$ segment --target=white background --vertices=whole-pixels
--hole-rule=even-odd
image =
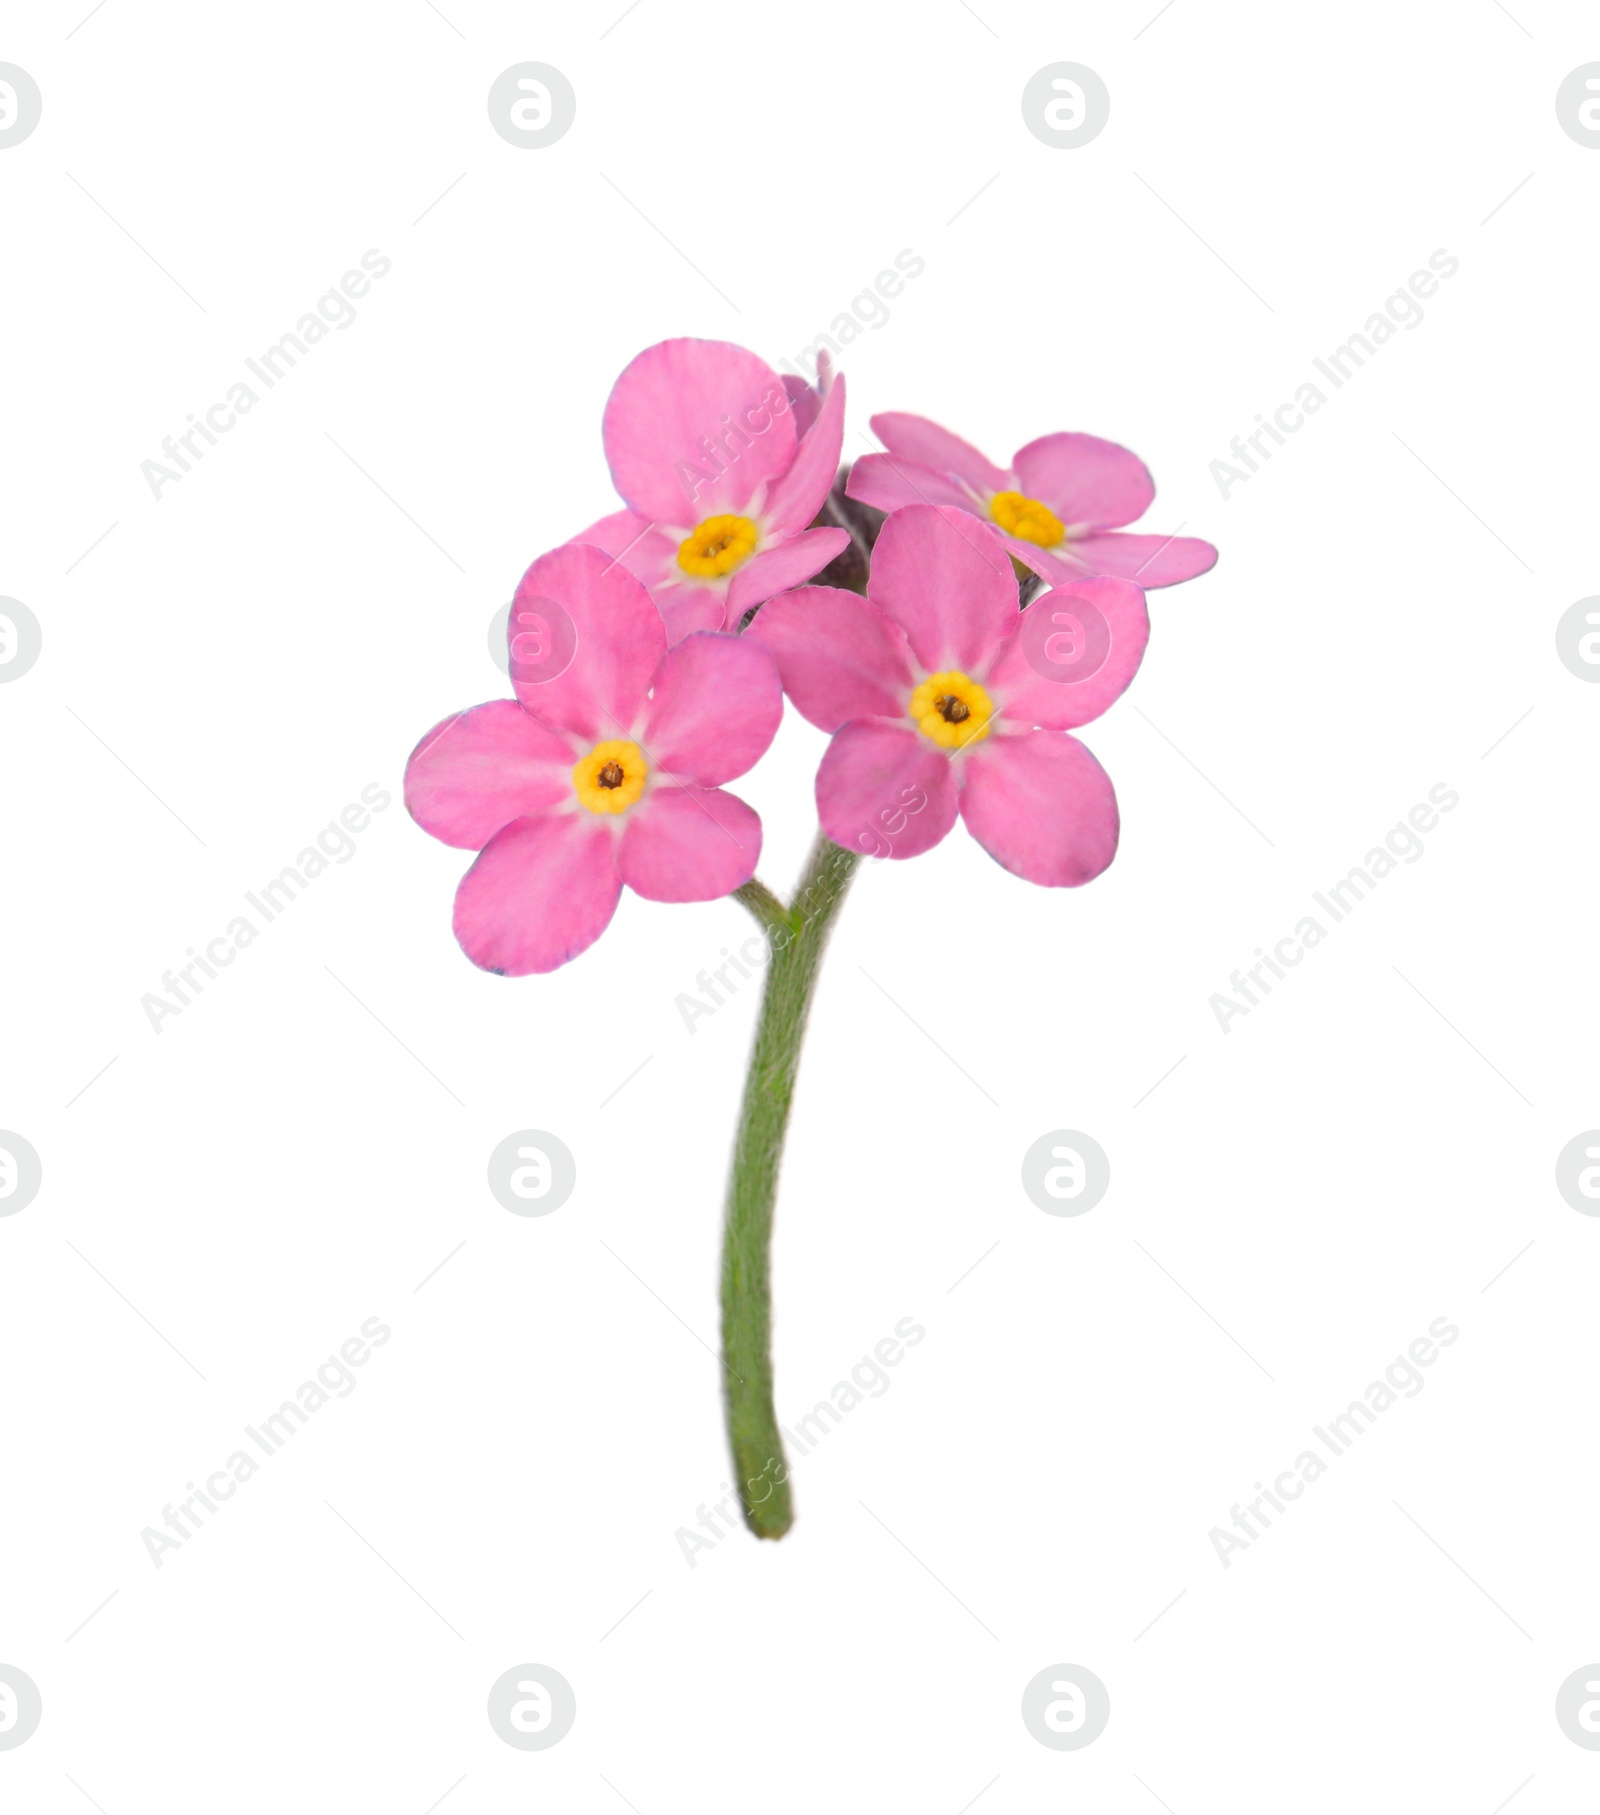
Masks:
[[[850,6],[610,5],[530,9],[483,0],[230,7],[16,0],[0,43],[43,92],[39,130],[0,157],[6,363],[0,585],[43,623],[43,658],[0,698],[7,873],[1,1121],[40,1150],[44,1189],[0,1230],[0,1405],[6,1478],[0,1656],[40,1684],[44,1722],[0,1767],[6,1809],[622,1810],[897,1806],[939,1811],[1416,1807],[1525,1814],[1592,1806],[1600,1763],[1556,1726],[1556,1686],[1600,1654],[1593,1457],[1600,1229],[1556,1193],[1555,1154],[1595,1123],[1595,689],[1557,662],[1555,620],[1595,585],[1595,155],[1559,131],[1554,91],[1600,44],[1580,0],[1212,4]],[[904,1316],[928,1336],[795,1473],[799,1522],[779,1546],[733,1535],[688,1566],[676,1535],[727,1482],[714,1348],[720,1202],[755,993],[686,1032],[673,998],[752,929],[737,903],[666,909],[628,897],[601,943],[558,975],[512,982],[475,972],[448,929],[462,856],[424,837],[397,802],[405,754],[446,712],[504,692],[485,629],[530,559],[613,506],[598,422],[613,377],[644,344],[679,333],[736,339],[778,362],[810,343],[906,247],[927,269],[845,353],[853,455],[874,409],[929,413],[1002,460],[1037,434],[1083,428],[1135,447],[1161,487],[1147,528],[1215,540],[1216,571],[1151,599],[1154,637],[1136,686],[1084,736],[1116,781],[1124,832],[1115,866],[1082,892],[1039,891],[1000,871],[960,829],[928,857],[864,869],[842,914],[801,1075],[775,1249],[780,1411],[801,1414]],[[139,1536],[371,1316],[394,1332],[339,1398],[158,1571]],[[1440,782],[1461,805],[1260,1007],[1222,1032],[1207,1001]],[[333,869],[157,1035],[139,1001],[374,781],[397,797]],[[195,470],[154,499],[139,470],[372,247],[393,271]],[[1461,1337],[1274,1528],[1224,1569],[1208,1536],[1441,1315]],[[1208,469],[1441,247],[1461,270],[1257,476],[1222,499]],[[787,889],[812,835],[811,778],[824,741],[793,714],[742,792],[766,821],[765,880]],[[512,1218],[485,1187],[489,1150],[524,1127],[555,1131],[577,1155],[578,1190],[556,1215]],[[1088,1130],[1111,1155],[1111,1191],[1088,1216],[1047,1218],[1020,1189],[1021,1154],[1055,1128]],[[572,1681],[578,1722],[549,1752],[508,1749],[484,1716],[489,1683],[530,1660]],[[489,128],[489,83],[528,58],[571,78],[577,124],[548,150],[515,150]],[[1019,1718],[1024,1683],[1065,1660],[1107,1683],[1112,1721],[1085,1751],[1043,1749]],[[1064,58],[1101,73],[1111,124],[1083,150],[1048,149],[1023,127],[1024,82]]]

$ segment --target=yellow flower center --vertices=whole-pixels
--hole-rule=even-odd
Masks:
[[[760,537],[759,527],[749,519],[735,515],[718,515],[703,520],[680,545],[677,559],[680,567],[685,573],[704,578],[722,577],[736,569],[754,552]]]
[[[643,754],[636,744],[627,740],[607,740],[599,743],[575,764],[572,774],[575,793],[580,804],[591,812],[599,814],[619,814],[640,799],[649,770]]]
[[[993,709],[992,701],[984,688],[960,671],[947,671],[931,675],[916,688],[909,701],[909,714],[923,734],[942,747],[950,749],[966,748],[988,736]]]
[[[990,507],[993,520],[1009,534],[1038,546],[1048,548],[1055,546],[1065,538],[1065,526],[1047,506],[1018,492],[1002,491],[994,495]]]

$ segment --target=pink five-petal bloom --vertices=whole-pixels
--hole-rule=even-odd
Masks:
[[[1101,714],[1133,679],[1149,636],[1141,588],[1116,576],[1068,580],[1019,612],[1015,574],[1002,538],[959,507],[913,505],[890,514],[877,539],[866,598],[825,585],[802,588],[767,602],[746,635],[773,650],[787,692],[802,715],[833,736],[817,774],[816,796],[822,828],[833,841],[853,851],[896,858],[913,857],[942,840],[959,814],[982,846],[1007,870],[1046,887],[1087,883],[1111,862],[1118,842],[1118,811],[1111,782],[1092,754],[1069,731]]]
[[[602,432],[607,461],[626,509],[602,518],[573,539],[605,549],[645,583],[675,642],[696,630],[734,628],[748,609],[816,574],[849,543],[848,531],[810,527],[834,483],[842,443],[845,384],[826,370],[819,372],[820,390],[786,382],[757,356],[731,343],[686,338],[661,342],[638,355],[617,379],[605,408]]]
[[[1172,585],[1207,572],[1216,563],[1216,548],[1197,538],[1118,533],[1147,510],[1155,494],[1149,471],[1131,451],[1082,432],[1045,435],[1016,452],[1009,470],[1000,469],[969,444],[925,417],[889,412],[872,418],[872,427],[889,452],[864,456],[853,465],[847,495],[887,512],[912,504],[948,505],[968,511],[998,529],[1014,554],[1045,578],[1060,582],[1093,575],[1116,575],[1148,589]]]
[[[596,547],[570,544],[536,560],[518,587],[511,627],[541,625],[532,658],[513,647],[514,699],[495,700],[452,716],[430,731],[410,756],[405,776],[405,803],[420,825],[443,842],[480,853],[456,892],[453,929],[474,964],[506,976],[551,971],[583,951],[606,929],[624,884],[656,902],[693,902],[721,897],[751,879],[763,836],[755,811],[719,786],[750,769],[770,745],[783,711],[779,675],[768,651],[744,638],[710,631],[691,635],[669,651],[662,619],[639,581]]]

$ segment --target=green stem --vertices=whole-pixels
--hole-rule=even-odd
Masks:
[[[737,892],[768,930],[770,959],[737,1133],[727,1202],[721,1289],[727,1423],[738,1492],[749,1528],[759,1537],[781,1538],[794,1518],[786,1461],[774,1406],[771,1349],[770,1246],[779,1168],[805,1028],[826,941],[859,858],[819,835],[794,902],[787,910],[762,884],[750,883]]]
[[[794,924],[789,911],[777,896],[758,879],[753,878],[734,891],[734,895],[746,906],[767,931],[782,928],[792,932]]]

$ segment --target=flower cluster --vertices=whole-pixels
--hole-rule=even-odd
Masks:
[[[1109,777],[1072,731],[1100,715],[1133,679],[1149,637],[1144,590],[1206,572],[1216,552],[1200,540],[1125,533],[1153,500],[1151,476],[1131,452],[1089,435],[1060,432],[1028,444],[1004,470],[936,423],[901,413],[872,418],[887,453],[862,457],[837,485],[847,387],[824,362],[814,388],[728,343],[679,338],[647,349],[618,378],[602,416],[604,450],[623,507],[532,563],[515,593],[509,631],[514,698],[478,705],[436,725],[411,754],[404,785],[409,811],[437,839],[478,853],[455,895],[454,932],[473,963],[509,976],[553,970],[589,947],[610,922],[624,884],[656,902],[709,901],[751,882],[762,845],[758,815],[723,786],[753,767],[776,734],[786,693],[802,716],[832,736],[815,781],[822,832],[850,853],[905,859],[932,848],[960,818],[1005,869],[1042,886],[1077,886],[1102,872],[1116,852],[1119,813]]]

